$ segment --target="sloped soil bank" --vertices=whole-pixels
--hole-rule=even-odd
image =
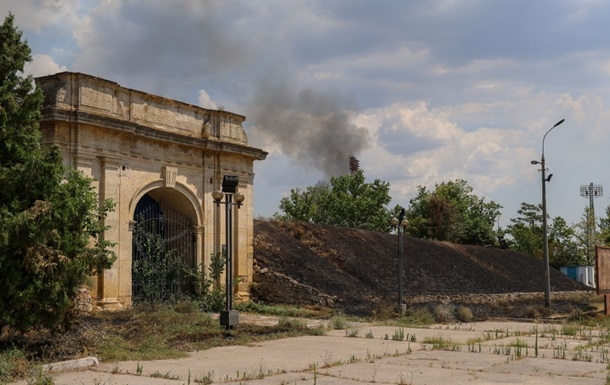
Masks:
[[[370,315],[383,308],[397,303],[398,277],[397,235],[339,227],[297,222],[285,222],[269,220],[254,220],[254,245],[255,275],[252,289],[253,297],[256,301],[305,305],[331,305],[348,314]],[[525,254],[496,248],[453,244],[404,236],[404,298],[409,306],[425,306],[432,308],[441,304],[455,306],[463,305],[471,307],[477,318],[493,316],[533,316],[542,314],[544,283],[544,266],[542,261]],[[568,277],[555,269],[551,269],[551,287],[554,311],[574,310],[575,295],[592,295],[590,288]],[[592,310],[583,304],[580,311]]]

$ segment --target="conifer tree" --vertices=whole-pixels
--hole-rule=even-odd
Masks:
[[[103,239],[103,220],[113,204],[108,201],[101,204],[89,178],[77,171],[64,169],[58,147],[41,146],[39,123],[41,119],[42,92],[34,86],[33,78],[24,74],[25,63],[31,61],[31,51],[26,41],[21,40],[22,33],[14,26],[14,16],[10,13],[0,28],[0,330],[6,326],[22,331],[35,327],[58,328],[68,326],[78,288],[85,283],[90,275],[111,266],[115,256],[109,249],[112,245]]]

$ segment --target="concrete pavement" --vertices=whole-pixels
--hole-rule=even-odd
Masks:
[[[146,361],[101,362],[88,368],[54,374],[55,385],[180,384],[313,384],[320,385],[343,384],[409,384],[413,385],[486,384],[506,384],[601,385],[607,382],[610,344],[605,342],[607,331],[584,328],[570,328],[560,325],[517,322],[481,322],[464,324],[435,325],[427,328],[405,328],[364,324],[352,324],[348,330],[332,330],[323,336],[305,336],[258,343],[247,346],[228,346],[190,353],[189,357],[181,359]],[[246,317],[241,322],[273,323],[277,320],[272,317]]]

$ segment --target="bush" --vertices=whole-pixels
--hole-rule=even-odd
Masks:
[[[455,320],[454,313],[454,307],[449,304],[438,304],[434,309],[434,316],[437,322],[443,323],[448,322],[452,322]]]
[[[464,306],[460,306],[456,308],[456,310],[455,315],[457,319],[458,320],[462,322],[471,322],[474,318],[472,310],[469,308]]]
[[[345,316],[341,315],[336,315],[331,318],[331,325],[333,329],[339,330],[343,330],[349,328],[349,324]]]
[[[539,317],[539,315],[537,307],[532,305],[528,305],[530,306],[526,306],[523,310],[523,315],[525,318],[529,318],[534,319]]]

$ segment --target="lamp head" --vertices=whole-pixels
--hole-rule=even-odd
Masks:
[[[542,163],[536,160],[532,160],[531,163],[533,165],[541,164]]]
[[[215,202],[218,203],[222,200],[223,196],[224,195],[222,191],[218,190],[212,192],[212,197]]]
[[[241,205],[243,202],[245,198],[244,194],[240,192],[236,192],[234,195],[235,201],[238,205]]]
[[[561,124],[566,120],[564,119],[562,119],[556,123],[553,127],[553,128],[560,125]]]

